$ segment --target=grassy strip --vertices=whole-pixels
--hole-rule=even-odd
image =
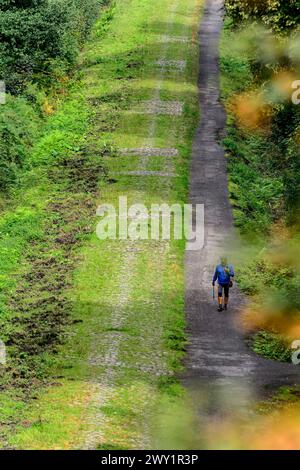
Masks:
[[[296,407],[299,407],[299,403],[300,391],[299,387],[280,387],[280,389],[269,399],[265,401],[260,403],[256,405],[256,410],[259,414],[266,415],[272,414],[282,410],[286,410],[290,408],[292,409]]]
[[[36,147],[30,159],[35,168],[24,177],[22,203],[14,213],[7,213],[3,218],[3,259],[8,264],[3,279],[2,299],[4,339],[9,345],[9,359],[3,383],[2,440],[4,446],[22,448],[69,448],[73,447],[126,448],[149,446],[151,417],[164,396],[178,397],[178,387],[172,376],[179,368],[184,349],[183,290],[183,243],[146,241],[137,242],[101,241],[92,232],[96,222],[92,217],[99,203],[117,203],[119,195],[127,195],[129,203],[185,202],[187,195],[187,170],[192,138],[197,120],[197,65],[198,50],[196,42],[200,1],[179,2],[172,22],[168,23],[172,2],[126,0],[115,4],[95,26],[93,35],[82,56],[82,78],[69,101],[50,119],[48,130]],[[136,157],[118,158],[118,147],[145,146],[177,147],[181,153],[174,163],[174,171],[181,176],[173,180],[119,176],[117,172],[139,168],[140,162]],[[152,134],[153,115],[133,115],[127,112],[139,101],[157,96],[157,82],[161,83],[160,98],[184,102],[184,113],[181,117],[157,116]],[[185,73],[170,69],[162,79],[153,63],[163,55],[166,59],[187,60]],[[161,38],[166,32],[171,35],[189,37],[190,43],[171,43],[166,46]],[[158,158],[147,161],[147,170],[166,169],[166,160]],[[13,239],[16,244],[13,251],[6,246]],[[5,250],[15,256],[5,258]],[[34,396],[36,401],[27,403]]]

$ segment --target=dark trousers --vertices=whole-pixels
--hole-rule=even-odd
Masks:
[[[218,290],[218,296],[220,301],[223,297],[223,290],[224,292],[224,296],[226,301],[228,301],[229,295],[229,284],[224,285],[220,284],[219,283]]]

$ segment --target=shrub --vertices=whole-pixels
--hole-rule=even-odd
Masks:
[[[20,93],[28,82],[33,80],[38,81],[43,77],[51,78],[51,72],[57,65],[64,66],[67,70],[74,65],[79,49],[87,35],[93,22],[96,18],[99,7],[105,1],[101,0],[42,0],[38,2],[34,1],[20,2],[15,1],[9,2],[4,2],[4,7],[0,12],[0,77],[6,81],[8,91],[14,94]]]

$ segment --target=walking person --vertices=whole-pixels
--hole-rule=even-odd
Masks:
[[[222,257],[220,261],[222,261],[216,267],[212,282],[213,288],[218,280],[218,311],[220,312],[227,309],[229,300],[229,290],[231,286],[232,288],[233,283],[232,279],[234,276],[234,270],[232,266],[228,264],[226,257]],[[224,297],[224,304],[223,301],[223,295]]]

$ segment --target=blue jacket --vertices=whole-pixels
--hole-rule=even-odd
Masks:
[[[216,268],[213,278],[213,282],[215,283],[217,279],[220,285],[227,285],[231,282],[231,277],[234,277],[234,271],[232,266],[230,265],[225,266],[227,267],[223,267],[220,263]]]

